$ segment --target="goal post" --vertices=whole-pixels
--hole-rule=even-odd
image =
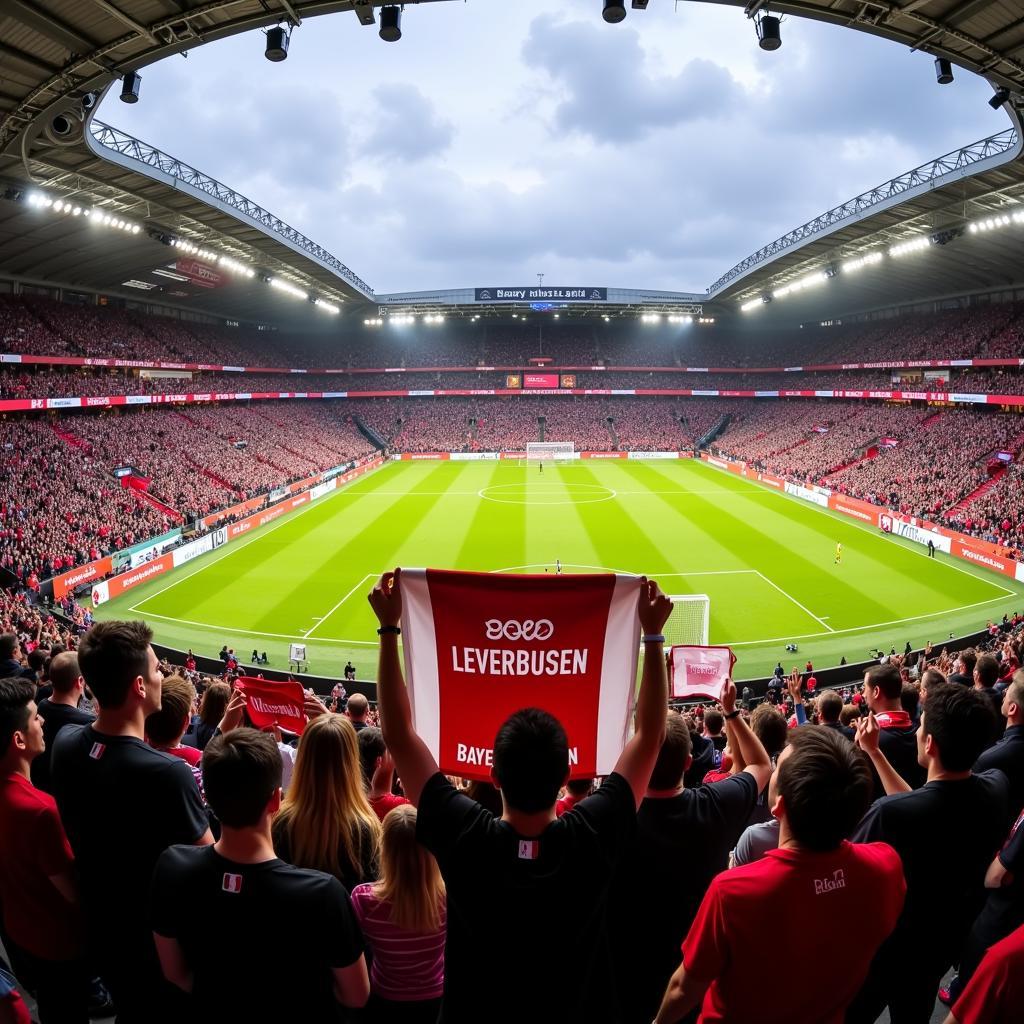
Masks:
[[[526,446],[526,462],[528,466],[546,462],[558,464],[564,464],[572,461],[575,456],[575,447],[574,442],[528,442]]]
[[[707,646],[709,642],[709,624],[710,602],[708,595],[668,595],[674,608],[664,630],[666,649],[674,645]]]

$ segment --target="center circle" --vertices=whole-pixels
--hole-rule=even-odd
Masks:
[[[534,483],[517,483],[493,485],[477,491],[480,498],[499,503],[533,505],[574,505],[607,501],[616,497],[616,492],[612,489],[599,484],[581,483],[553,483],[538,482]]]

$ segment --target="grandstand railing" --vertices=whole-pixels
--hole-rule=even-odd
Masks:
[[[153,168],[208,195],[282,238],[336,273],[369,297],[374,295],[373,289],[335,256],[294,228],[256,203],[208,175],[151,145],[93,118],[89,124],[90,134],[99,146]]]
[[[707,289],[707,295],[712,296],[752,268],[774,258],[786,250],[848,220],[869,212],[875,207],[901,197],[914,188],[936,186],[944,178],[954,174],[962,177],[962,171],[979,163],[1010,153],[1020,146],[1017,128],[1010,128],[1001,132],[922,164],[833,208],[766,245],[730,269]]]

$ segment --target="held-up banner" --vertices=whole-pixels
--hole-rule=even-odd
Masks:
[[[670,648],[671,679],[670,684],[670,696],[674,699],[690,699],[698,697],[708,697],[718,701],[727,680],[731,677],[735,657],[728,646],[699,646],[677,645]]]
[[[404,658],[415,727],[445,773],[484,781],[490,777],[494,739],[501,724],[513,712],[528,707],[540,707],[557,717],[568,733],[571,776],[591,777],[610,773],[628,738],[638,659],[640,577],[620,575],[511,575],[403,568],[402,577]]]
[[[265,729],[277,725],[282,729],[298,735],[302,734],[306,725],[304,710],[304,692],[301,684],[294,682],[275,682],[257,678],[242,676],[236,681],[236,685],[247,697],[246,711],[255,729]]]

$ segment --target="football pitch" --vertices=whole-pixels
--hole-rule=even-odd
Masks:
[[[869,648],[923,644],[974,631],[1024,605],[1020,584],[941,554],[930,560],[922,547],[695,461],[579,462],[539,469],[510,462],[394,462],[266,527],[98,608],[97,619],[145,618],[160,643],[213,656],[227,643],[245,665],[252,650],[267,651],[272,669],[287,669],[289,642],[306,643],[310,673],[337,677],[350,658],[362,679],[374,678],[376,667],[376,624],[365,598],[376,577],[397,565],[488,571],[544,572],[560,560],[566,572],[614,571],[649,575],[671,594],[707,594],[710,599],[710,641],[735,647],[737,679],[766,676],[780,659],[787,668],[810,659],[819,668],[867,659]],[[842,565],[833,564],[837,542],[843,545]],[[784,650],[790,641],[800,646],[796,656]]]

